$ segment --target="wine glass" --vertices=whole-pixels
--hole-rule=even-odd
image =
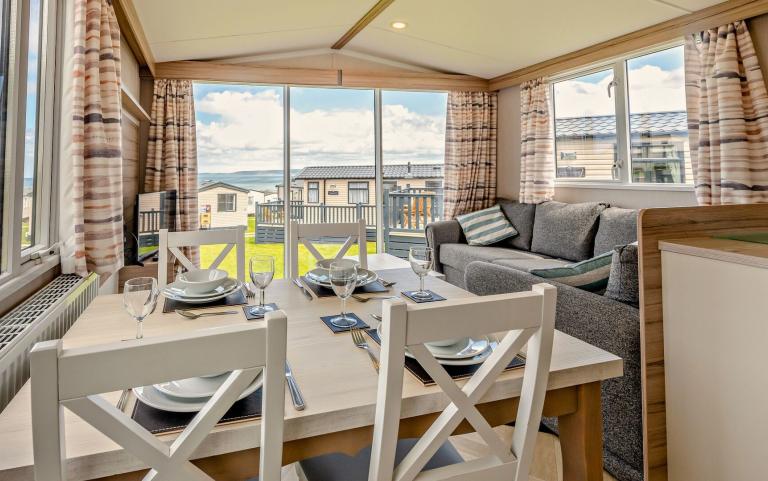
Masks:
[[[156,279],[151,277],[140,277],[126,281],[124,287],[123,298],[124,308],[137,322],[137,330],[136,339],[143,339],[143,334],[142,321],[155,310],[159,293]]]
[[[250,277],[254,285],[259,288],[259,305],[249,308],[250,315],[262,317],[268,312],[273,311],[273,307],[265,305],[265,289],[273,280],[275,268],[274,263],[274,257],[267,255],[255,255],[250,258],[249,267]]]
[[[347,316],[346,311],[346,301],[352,294],[356,286],[357,276],[357,263],[340,261],[331,263],[329,271],[331,285],[334,292],[341,300],[341,314],[328,321],[334,326],[340,328],[350,328],[356,325],[357,321]]]
[[[424,277],[430,272],[433,261],[433,248],[429,247],[411,247],[409,251],[409,259],[412,270],[414,271],[419,278],[420,284],[419,290],[411,294],[414,298],[426,300],[432,297],[431,293],[424,290]]]

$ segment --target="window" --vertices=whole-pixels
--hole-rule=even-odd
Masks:
[[[613,63],[586,73],[568,77],[553,83],[556,175],[559,180],[580,181],[604,181],[643,184],[688,184],[692,182],[685,101],[683,63],[683,46],[677,46],[634,57],[620,59]]]
[[[236,194],[232,193],[225,193],[223,194],[217,194],[217,212],[236,212]]]
[[[307,199],[308,203],[319,203],[319,182],[308,182]]]
[[[369,182],[348,182],[348,204],[367,204],[369,199]]]

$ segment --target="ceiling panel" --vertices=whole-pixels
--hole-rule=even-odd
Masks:
[[[691,11],[699,10],[722,2],[724,0],[663,0],[669,4],[675,5],[690,12]]]

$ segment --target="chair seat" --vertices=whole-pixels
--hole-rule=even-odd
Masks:
[[[308,481],[364,481],[368,479],[369,466],[371,453],[371,446],[362,449],[355,457],[342,454],[332,454],[320,456],[302,461],[299,463]],[[435,469],[441,467],[465,462],[450,442],[445,442],[425,466],[425,470]],[[399,464],[416,443],[418,439],[403,439],[398,442],[396,450],[396,465]]]

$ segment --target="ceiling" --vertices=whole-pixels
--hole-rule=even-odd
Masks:
[[[357,53],[444,72],[459,73],[491,78],[716,4],[723,0],[516,0],[397,0],[347,45],[342,52]],[[375,4],[376,0],[290,0],[281,2],[257,0],[132,0],[156,61],[217,59],[244,56],[269,55],[328,48]],[[405,21],[409,26],[404,30],[394,30],[390,25],[393,20]]]

